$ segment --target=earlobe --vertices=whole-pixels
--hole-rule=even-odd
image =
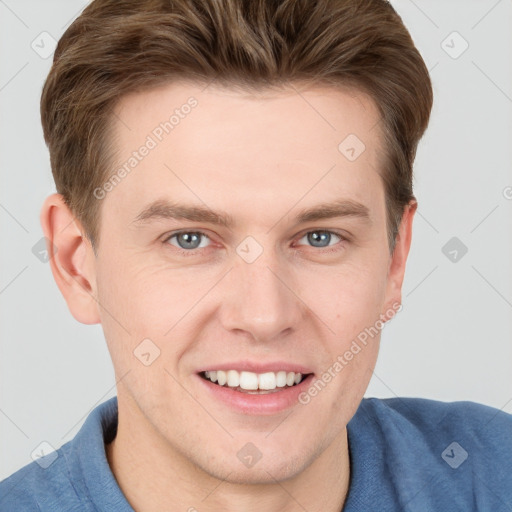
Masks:
[[[80,223],[76,220],[61,194],[53,194],[46,198],[40,213],[40,221],[47,243],[49,261],[54,278],[73,316],[80,322],[86,324],[93,324],[100,323],[100,319],[96,297],[95,258],[93,250],[89,241],[84,235]]]
[[[395,247],[390,260],[386,296],[386,309],[384,315],[387,316],[386,312],[395,311],[388,319],[392,318],[396,312],[396,306],[402,302],[402,286],[405,272],[406,264],[412,240],[412,228],[414,215],[417,209],[417,201],[413,200],[405,206],[404,211],[397,236]]]

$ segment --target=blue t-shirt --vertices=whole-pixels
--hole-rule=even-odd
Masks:
[[[470,402],[445,402],[412,398],[377,399],[369,398],[363,400],[347,427],[351,470],[350,485],[343,512],[399,511],[422,512],[512,512],[512,415],[490,407]],[[93,410],[76,436],[57,451],[29,464],[0,483],[0,512],[36,512],[133,511],[117,484],[106,459],[105,445],[115,437],[117,429],[117,398],[112,398]]]

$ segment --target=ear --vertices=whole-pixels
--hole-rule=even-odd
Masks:
[[[93,324],[100,323],[95,274],[95,255],[89,240],[84,236],[82,226],[74,217],[61,194],[53,194],[46,198],[40,213],[40,222],[47,241],[48,257],[54,278],[74,318],[83,324]]]
[[[417,209],[417,204],[416,200],[412,200],[405,206],[396,240],[395,246],[391,257],[388,271],[386,295],[385,307],[387,312],[393,311],[391,316],[384,314],[386,320],[391,319],[397,311],[396,304],[401,304],[402,294],[402,287],[406,265],[412,238],[412,228],[414,215]]]

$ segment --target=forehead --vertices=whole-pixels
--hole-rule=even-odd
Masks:
[[[254,203],[291,205],[300,202],[300,208],[323,201],[345,198],[357,200],[364,204],[377,201],[382,195],[382,185],[378,172],[382,156],[378,109],[371,98],[355,91],[321,87],[305,89],[291,85],[284,89],[250,92],[212,85],[208,86],[185,82],[166,85],[150,91],[127,95],[116,106],[114,120],[114,138],[116,149],[114,172],[124,166],[128,173],[109,195],[108,200],[125,206],[135,215],[135,206],[162,198],[180,198],[188,202],[230,204],[249,212],[248,205]]]
[[[306,88],[298,84],[289,84],[279,88],[257,89],[249,91],[240,88],[180,81],[149,90],[123,96],[114,109],[114,133],[125,143],[136,145],[140,140],[141,132],[152,134],[159,126],[170,122],[176,139],[181,131],[189,131],[183,125],[195,130],[200,135],[215,132],[217,139],[222,135],[217,129],[222,126],[224,134],[231,133],[238,137],[245,136],[247,142],[249,136],[267,135],[268,142],[269,128],[278,123],[280,128],[287,126],[294,134],[306,136],[299,141],[303,145],[309,141],[316,144],[323,139],[327,148],[348,130],[364,139],[380,137],[376,125],[381,118],[373,99],[368,95],[352,88],[320,86]],[[290,138],[282,131],[280,139]],[[255,123],[242,123],[251,119],[253,115]],[[329,131],[332,137],[325,137]],[[298,144],[294,149],[300,151]],[[181,123],[187,117],[187,123]],[[164,136],[170,134],[164,130]]]

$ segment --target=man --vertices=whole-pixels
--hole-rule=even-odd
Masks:
[[[432,90],[427,68],[391,4],[381,0],[269,0],[210,0],[132,1],[97,0],[91,3],[60,39],[42,97],[42,119],[58,193],[47,197],[40,216],[48,240],[53,275],[75,319],[85,324],[101,323],[118,380],[117,397],[95,408],[74,440],[61,447],[53,464],[30,464],[0,484],[0,510],[230,511],[507,510],[512,509],[512,417],[497,410],[470,402],[446,403],[420,399],[362,400],[377,359],[381,329],[401,308],[401,290],[417,204],[412,191],[412,167],[418,143],[427,127],[432,103]]]

